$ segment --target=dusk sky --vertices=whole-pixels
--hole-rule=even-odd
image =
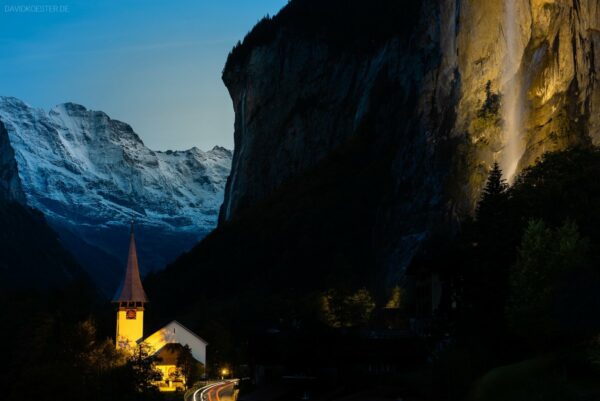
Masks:
[[[45,1],[0,0],[0,95],[17,97],[34,107],[49,109],[58,104],[70,101],[81,104],[90,109],[105,111],[110,117],[130,123],[149,148],[154,150],[185,149],[195,146],[206,150],[216,145],[233,148],[233,111],[230,98],[221,80],[221,72],[230,49],[266,14],[274,15],[288,0],[205,0],[187,1],[125,0],[62,0],[56,3]],[[23,7],[36,4],[58,6],[53,9],[34,9]]]

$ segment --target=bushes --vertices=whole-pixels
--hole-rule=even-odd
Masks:
[[[482,106],[478,111],[474,123],[474,129],[479,132],[491,128],[499,126],[501,122],[501,117],[500,112],[502,100],[502,96],[500,94],[491,92],[491,81],[488,81],[485,88],[486,98]]]
[[[595,319],[590,319],[600,302],[594,295],[594,285],[600,292],[599,271],[593,269],[600,257],[600,183],[596,177],[600,176],[600,149],[590,148],[568,150],[545,155],[536,165],[526,169],[517,179],[515,184],[509,189],[502,183],[500,170],[494,168],[477,211],[477,221],[473,224],[466,224],[457,247],[462,252],[459,256],[459,290],[461,309],[465,314],[465,323],[484,320],[503,324],[509,291],[509,280],[511,289],[509,313],[513,331],[537,333],[527,322],[533,324],[533,316],[550,318],[562,320],[561,327],[571,326],[588,335],[598,325]],[[537,312],[520,309],[526,305],[530,308],[541,308]],[[587,297],[586,308],[582,307],[584,291]],[[586,290],[576,291],[575,286]],[[513,266],[510,279],[508,274]]]
[[[510,274],[510,294],[507,305],[508,322],[513,330],[522,337],[527,338],[531,344],[543,344],[568,330],[569,324],[563,321],[557,314],[557,304],[562,294],[575,302],[568,305],[574,310],[587,309],[585,305],[590,305],[587,294],[580,288],[573,293],[566,284],[575,277],[590,271],[592,266],[589,249],[589,240],[580,236],[577,225],[571,221],[567,221],[559,228],[551,229],[541,220],[531,220],[524,233],[518,253],[518,259]],[[587,310],[592,313],[600,311]]]
[[[327,291],[321,298],[321,311],[325,323],[334,328],[363,326],[368,323],[375,308],[375,303],[368,290],[363,288],[351,293],[341,293],[340,291],[332,290]]]
[[[530,399],[534,396],[540,399],[572,399],[573,382],[557,384],[556,379],[562,377],[555,371],[566,371],[570,365],[564,360],[557,360],[547,365],[530,358],[541,353],[555,354],[557,350],[570,349],[598,336],[600,329],[600,196],[600,150],[596,148],[578,148],[547,154],[537,163],[523,171],[511,188],[507,187],[498,168],[494,168],[487,185],[474,222],[465,222],[460,236],[447,253],[439,257],[440,271],[447,273],[453,293],[449,300],[456,299],[456,310],[449,308],[452,319],[456,322],[456,338],[459,345],[450,355],[452,360],[462,358],[471,368],[470,376],[452,377],[453,371],[444,368],[443,359],[437,379],[441,385],[456,389],[453,399],[464,399],[465,385],[456,387],[461,381],[466,384],[489,371],[476,388],[474,399]],[[589,374],[592,369],[583,362],[583,371]],[[505,369],[495,367],[513,364]],[[552,388],[544,383],[553,381]]]
[[[94,305],[76,290],[58,290],[52,294],[36,294],[32,292],[0,293],[0,320],[7,323],[12,329],[0,331],[0,341],[8,345],[3,354],[3,361],[9,369],[6,373],[0,376],[0,385],[4,387],[3,401],[43,399],[67,401],[73,400],[110,401],[117,399],[121,401],[153,400],[156,393],[153,389],[146,387],[140,390],[136,385],[143,382],[148,383],[148,377],[137,369],[135,362],[116,350],[114,344],[106,335],[99,333],[94,320],[88,317]]]

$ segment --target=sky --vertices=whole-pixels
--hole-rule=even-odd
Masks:
[[[154,150],[184,150],[194,146],[207,150],[217,145],[233,149],[233,131],[234,115],[231,100],[220,76],[229,50],[265,15],[273,15],[286,4],[287,0],[67,0],[0,0],[0,95],[17,97],[31,106],[48,110],[60,103],[75,102],[93,110],[102,110],[112,118],[129,123],[148,147]]]

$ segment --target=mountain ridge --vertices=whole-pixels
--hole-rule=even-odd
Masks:
[[[0,118],[7,130],[7,135],[15,160],[26,204],[43,212],[52,226],[58,231],[65,244],[81,263],[89,266],[89,259],[83,249],[97,248],[97,255],[105,254],[107,267],[97,266],[88,271],[97,283],[101,283],[105,293],[109,294],[122,268],[115,261],[124,262],[126,234],[130,220],[135,219],[140,236],[146,236],[146,244],[139,245],[143,273],[162,268],[169,261],[190,248],[216,225],[218,210],[222,201],[223,189],[229,171],[231,152],[219,145],[206,152],[195,147],[182,151],[153,151],[146,147],[142,140],[129,124],[111,118],[104,112],[91,110],[72,102],[60,104],[48,111],[33,108],[15,97],[0,97]]]

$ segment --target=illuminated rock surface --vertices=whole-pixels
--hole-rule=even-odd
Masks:
[[[387,168],[391,176],[388,195],[377,204],[377,215],[369,222],[375,255],[389,282],[398,279],[416,251],[434,231],[452,231],[453,223],[472,211],[493,162],[502,159],[506,143],[501,101],[510,81],[519,78],[523,105],[521,127],[525,143],[522,158],[513,161],[519,170],[535,161],[542,153],[574,145],[600,142],[600,91],[597,78],[600,67],[600,6],[597,1],[569,1],[511,0],[517,17],[513,27],[512,66],[507,67],[506,1],[502,0],[428,1],[387,2],[371,6],[358,2],[320,6],[318,15],[309,11],[315,2],[296,0],[271,21],[262,21],[240,46],[234,50],[222,75],[232,97],[235,110],[235,151],[220,218],[225,222],[245,213],[297,178],[316,173],[315,169],[361,135],[370,138],[362,158],[375,161],[392,152]]]

